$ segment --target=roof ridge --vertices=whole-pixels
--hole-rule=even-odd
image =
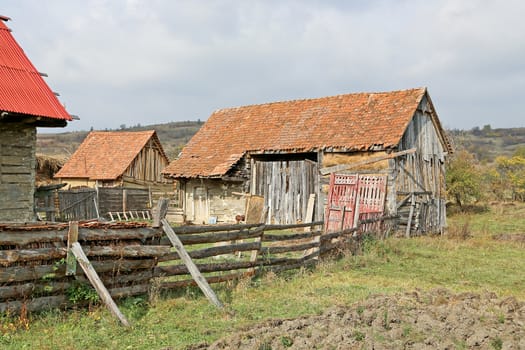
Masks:
[[[321,97],[297,99],[285,100],[268,102],[264,103],[260,103],[230,107],[222,108],[215,110],[212,114],[219,112],[230,110],[234,110],[244,108],[269,105],[268,106],[277,104],[286,103],[313,101],[321,100],[325,99],[334,98],[345,96],[358,95],[386,94],[391,94],[395,93],[422,90],[423,92],[427,90],[427,87],[423,86],[422,87],[394,90],[388,91],[362,92],[346,93],[334,95],[330,95]]]
[[[88,132],[91,133],[104,133],[108,134],[111,133],[115,134],[132,133],[136,134],[138,133],[151,134],[156,132],[157,131],[153,129],[151,130],[142,130],[138,131],[122,130],[95,130]]]

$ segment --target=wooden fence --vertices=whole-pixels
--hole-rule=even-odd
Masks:
[[[290,225],[244,224],[212,226],[185,226],[172,228],[201,272],[209,283],[219,283],[267,271],[282,271],[315,265],[319,258],[338,253],[359,241],[367,224],[378,221],[387,226],[393,216],[361,221],[357,227],[337,232],[323,233],[323,222],[318,222]],[[66,276],[65,258],[67,251],[67,224],[42,225],[0,225],[0,312],[19,312],[24,308],[30,312],[48,308],[64,308],[72,305],[71,295],[75,295],[75,289],[89,284],[80,269],[75,276]],[[147,294],[155,277],[155,285],[165,289],[173,289],[195,284],[186,266],[172,247],[168,239],[159,228],[144,227],[145,224],[132,222],[105,224],[98,222],[85,222],[80,224],[78,241],[113,298],[118,298],[141,294]]]
[[[150,212],[153,200],[151,193],[148,189],[114,187],[116,188],[101,187],[97,189],[91,188],[85,188],[53,191],[45,194],[45,200],[41,200],[43,208],[39,207],[35,208],[37,212],[45,212],[45,218],[49,221],[55,219],[62,221],[66,221],[87,220],[102,217],[113,220],[146,219],[150,219]]]
[[[68,224],[42,224],[29,226],[25,225],[0,225],[0,312],[10,311],[19,312],[23,307],[28,311],[35,311],[47,308],[60,308],[72,305],[71,298],[76,289],[89,285],[82,271],[78,268],[76,276],[65,276],[66,264]],[[151,229],[140,223],[127,223],[105,224],[97,222],[85,222],[80,224],[78,240],[104,283],[114,298],[147,293],[153,276],[153,269],[157,264],[157,258],[169,253],[171,247],[154,245],[154,241],[160,239],[161,231]]]

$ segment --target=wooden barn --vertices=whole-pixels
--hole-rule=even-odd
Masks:
[[[155,131],[150,129],[149,131],[132,132],[118,131],[113,132],[97,131],[90,132],[74,153],[55,176],[63,182],[67,182],[70,187],[117,187],[122,186],[144,188],[154,184],[166,182],[161,173],[164,168],[168,165],[169,161]]]
[[[12,35],[11,31],[4,23],[10,19],[0,15],[0,199],[0,221],[22,222],[35,220],[34,203],[36,160],[35,156],[37,127],[64,127],[72,118],[57,99],[55,95],[42,78],[43,73],[39,73],[27,57]]]
[[[451,148],[426,88],[417,88],[408,90],[374,93],[358,93],[319,98],[270,103],[217,110],[184,148],[179,157],[164,170],[164,174],[178,181],[182,192],[180,203],[187,220],[196,223],[233,222],[237,214],[243,214],[247,195],[262,195],[269,210],[268,221],[285,224],[323,218],[327,212],[328,190],[332,172],[338,172],[358,176],[364,183],[369,179],[384,178],[377,183],[384,183],[381,213],[401,215],[400,223],[420,232],[439,231],[445,226],[445,157]],[[314,197],[313,218],[307,217],[308,203]]]

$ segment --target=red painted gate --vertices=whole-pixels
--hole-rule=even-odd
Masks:
[[[328,201],[325,214],[325,232],[333,232],[354,227],[358,220],[362,220],[382,216],[384,211],[384,207],[386,188],[386,175],[379,175],[339,174],[332,173],[330,179],[330,186],[328,196]],[[374,229],[370,224],[364,227],[364,231]]]

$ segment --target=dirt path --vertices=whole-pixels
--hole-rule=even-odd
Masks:
[[[525,303],[512,298],[497,298],[494,293],[478,294],[469,293],[455,294],[442,289],[429,292],[416,292],[392,295],[375,295],[362,302],[346,307],[333,307],[321,315],[289,320],[273,320],[227,337],[212,344],[193,347],[193,349],[253,349],[257,350],[294,349],[493,349],[525,349]]]

